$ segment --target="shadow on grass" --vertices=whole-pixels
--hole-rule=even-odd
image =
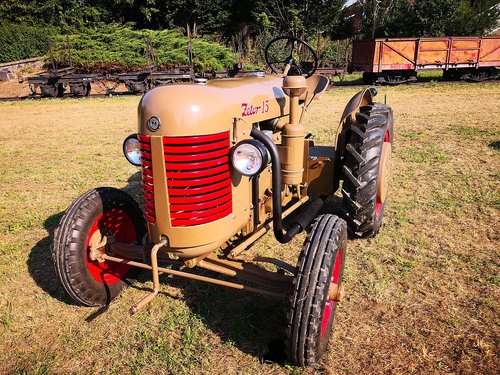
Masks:
[[[51,257],[51,248],[54,238],[54,232],[58,225],[60,220],[65,212],[59,212],[48,217],[44,222],[44,227],[47,231],[48,235],[37,243],[31,250],[27,263],[29,273],[38,286],[46,292],[52,297],[60,301],[67,303],[73,303],[71,299],[67,297],[58,280]]]
[[[184,301],[194,315],[199,319],[227,345],[236,347],[243,352],[258,358],[263,362],[271,362],[283,365],[285,361],[284,343],[286,322],[285,317],[286,300],[273,299],[251,293],[176,277],[171,279],[164,276],[160,279],[163,285],[170,285],[182,289]],[[196,270],[196,274],[239,283],[239,281],[231,278],[226,278],[206,270]],[[281,344],[283,346],[281,351],[275,349]]]
[[[489,147],[494,149],[498,151],[500,151],[500,141],[494,141],[489,144]]]
[[[277,300],[258,295],[209,284],[192,281],[180,278],[167,278],[163,276],[162,282],[182,289],[184,293],[184,300],[194,314],[225,342],[235,346],[240,350],[246,353],[257,357],[264,363],[275,363],[282,366],[286,365],[285,340],[286,316],[288,305],[288,300]],[[320,214],[333,213],[338,215],[342,207],[342,198],[334,196],[327,198]],[[231,278],[226,278],[212,272],[203,270],[199,270],[195,273],[230,281],[238,281]],[[295,215],[290,215],[284,223],[285,227],[292,222]]]

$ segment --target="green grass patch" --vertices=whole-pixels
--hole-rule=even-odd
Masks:
[[[461,137],[468,140],[479,137],[484,138],[490,138],[497,137],[500,133],[497,129],[491,129],[479,127],[463,126],[452,127],[452,130]]]
[[[423,164],[428,163],[445,163],[449,161],[449,156],[444,153],[445,152],[440,151],[438,147],[434,145],[415,145],[411,146],[406,146],[401,148],[400,153],[401,155],[406,161]]]

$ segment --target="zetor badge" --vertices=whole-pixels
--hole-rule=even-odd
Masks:
[[[124,191],[108,187],[100,187],[86,192],[68,207],[55,234],[53,257],[59,280],[70,297],[83,306],[99,306],[109,304],[127,284],[127,280],[140,268],[151,274],[154,289],[129,310],[133,315],[154,298],[160,290],[159,274],[163,273],[256,293],[280,300],[286,307],[286,348],[289,361],[300,366],[317,364],[325,351],[333,328],[336,307],[344,297],[343,275],[348,234],[352,237],[376,236],[381,226],[387,197],[393,136],[393,115],[390,107],[373,101],[377,90],[367,88],[353,96],[344,110],[339,124],[328,118],[331,127],[339,130],[332,145],[315,145],[302,122],[307,108],[323,95],[329,84],[327,77],[314,74],[318,65],[316,54],[306,42],[292,37],[277,37],[265,47],[265,59],[273,74],[264,74],[158,87],[145,94],[139,103],[137,132],[127,137],[123,145],[125,158],[141,170],[142,208]],[[308,228],[296,265],[268,256],[259,256],[251,245],[270,230],[279,243],[286,244]],[[335,195],[342,180],[343,218],[322,210],[324,198]],[[225,278],[200,273],[200,268]]]
[[[254,105],[246,103],[241,103],[242,112],[241,116],[244,117],[254,115],[260,113],[264,114],[268,112],[269,110],[269,100],[265,100],[259,105]]]

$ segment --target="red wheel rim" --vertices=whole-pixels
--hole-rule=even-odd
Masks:
[[[383,204],[380,198],[377,193],[376,201],[375,212],[377,218],[380,217],[383,208]],[[389,130],[387,130],[384,137],[384,143],[390,143],[390,135]]]
[[[335,309],[336,303],[334,300],[327,299],[324,309],[321,327],[321,338],[325,335],[328,325],[329,321],[333,314]],[[343,251],[342,247],[339,247],[335,260],[332,272],[331,279],[331,283],[339,284],[339,282],[342,270],[342,259]]]
[[[92,235],[99,230],[102,234],[107,233],[113,233],[117,242],[129,243],[137,240],[137,237],[134,224],[132,220],[123,210],[117,209],[112,209],[99,215],[93,224],[87,237],[85,247],[87,268],[95,280],[104,284],[113,284],[123,279],[129,271],[130,266],[123,264],[112,262],[100,262],[90,259],[89,245]]]

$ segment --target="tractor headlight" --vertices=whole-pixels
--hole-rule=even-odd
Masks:
[[[136,134],[132,134],[125,139],[123,143],[123,151],[126,158],[129,162],[135,166],[141,166],[140,144]]]
[[[267,151],[262,143],[256,140],[244,140],[236,145],[231,151],[231,161],[234,168],[241,174],[247,176],[253,176],[259,174],[267,165],[269,160]]]

